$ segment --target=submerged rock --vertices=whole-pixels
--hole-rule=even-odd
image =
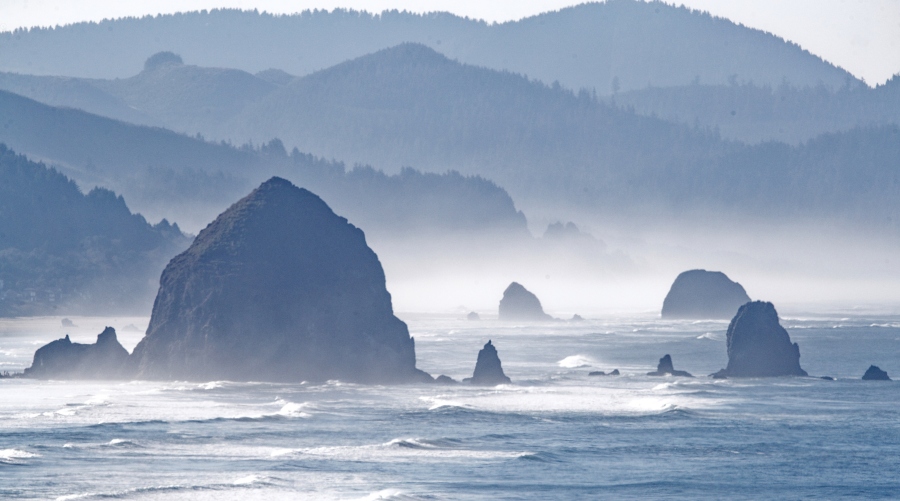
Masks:
[[[729,325],[726,338],[728,359],[728,366],[714,375],[720,377],[754,377],[805,376],[809,375],[800,367],[799,361],[800,355],[797,343],[792,343],[786,330],[780,325],[777,312],[770,302],[754,301],[741,306]]]
[[[364,383],[432,382],[431,376],[415,368],[415,349],[406,324],[393,315],[391,297],[386,289],[384,272],[376,254],[367,246],[363,232],[332,211],[320,197],[281,178],[272,178],[221,214],[199,234],[188,250],[172,259],[164,271],[146,335],[133,353],[138,377],[158,379],[261,381],[322,381],[332,379]]]
[[[614,369],[614,370],[608,373],[606,373],[602,371],[595,371],[589,372],[588,376],[616,376],[620,375],[620,373],[618,369]]]
[[[656,371],[647,373],[648,376],[662,376],[669,375],[681,377],[693,377],[690,373],[683,371],[675,370],[673,364],[670,354],[667,354],[659,360],[658,366]]]
[[[864,374],[862,378],[864,380],[880,380],[887,381],[891,380],[889,377],[887,372],[882,370],[878,366],[871,365]]]
[[[68,335],[64,338],[52,342],[38,349],[34,356],[32,366],[24,371],[24,376],[42,379],[113,379],[130,376],[129,355],[126,349],[118,342],[115,330],[111,327],[107,327],[98,337],[95,344],[72,343]]]
[[[499,304],[499,320],[504,321],[545,321],[552,320],[552,317],[544,312],[538,298],[532,293],[516,282],[512,282],[504,292],[503,297]]]
[[[481,320],[480,316],[477,312],[471,311],[467,316],[467,320],[472,321],[477,321]]]
[[[664,301],[661,314],[662,318],[683,318],[724,319],[732,318],[739,307],[744,304],[751,301],[743,287],[739,283],[731,281],[724,273],[701,270],[692,270],[680,273],[673,283]]]
[[[496,349],[489,340],[479,352],[478,355],[475,369],[472,377],[464,379],[465,382],[475,385],[492,386],[500,384],[508,384],[512,381],[505,375]]]

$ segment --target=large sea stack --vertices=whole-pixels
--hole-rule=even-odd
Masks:
[[[512,282],[504,292],[503,296],[499,304],[499,320],[504,321],[545,321],[552,320],[552,317],[544,312],[541,304],[538,298],[524,287],[518,283]]]
[[[800,356],[799,347],[796,343],[792,343],[786,330],[780,325],[777,313],[773,305],[769,302],[755,301],[742,305],[728,327],[727,341],[728,366],[714,375],[718,377],[764,377],[787,376],[808,376],[800,366],[799,361]]]
[[[478,355],[475,369],[472,377],[464,379],[465,382],[475,385],[488,386],[494,386],[500,384],[507,384],[511,383],[510,378],[505,375],[496,349],[489,340],[479,352]]]
[[[69,336],[52,342],[38,349],[35,353],[32,366],[24,371],[24,376],[41,379],[116,379],[130,376],[129,355],[126,349],[118,342],[115,330],[111,327],[107,327],[98,337],[95,344],[72,343]]]
[[[163,272],[148,331],[133,353],[138,377],[160,379],[263,381],[321,381],[333,379],[364,383],[395,383],[433,380],[416,366],[414,343],[404,322],[394,316],[383,270],[376,254],[367,246],[363,232],[334,213],[320,197],[281,178],[272,178],[220,215],[200,233],[188,250],[172,259]]]
[[[697,269],[683,272],[674,281],[664,301],[661,314],[663,318],[714,319],[727,319],[732,317],[740,306],[751,301],[744,288],[740,284],[729,279],[724,273]]]

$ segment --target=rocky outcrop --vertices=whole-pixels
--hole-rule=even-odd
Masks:
[[[552,317],[544,312],[538,298],[524,287],[516,282],[512,282],[504,292],[503,296],[499,304],[499,320],[504,321],[545,321],[552,320]]]
[[[675,370],[673,364],[670,354],[667,354],[659,360],[658,366],[656,371],[647,373],[648,376],[666,376],[668,375],[682,377],[693,377],[691,374],[685,371]]]
[[[367,245],[363,232],[332,211],[317,195],[274,177],[229,208],[199,234],[188,250],[172,259],[163,273],[147,333],[133,353],[138,377],[160,379],[263,381],[321,381],[333,379],[363,383],[432,382],[430,375],[416,369],[414,342],[405,323],[394,316],[382,266],[374,252]]]
[[[739,283],[731,281],[724,273],[701,270],[691,270],[679,274],[670,289],[664,301],[661,314],[663,318],[725,319],[732,318],[739,307],[744,304],[751,301],[743,287]]]
[[[496,349],[489,340],[479,352],[478,355],[475,369],[472,377],[464,379],[465,382],[475,385],[488,386],[492,386],[500,384],[508,384],[512,381],[505,375]]]
[[[467,316],[467,320],[472,321],[477,321],[481,320],[480,316],[477,312],[471,311]]]
[[[72,343],[68,335],[64,338],[52,342],[38,349],[34,356],[32,366],[24,371],[25,377],[44,379],[115,379],[130,376],[129,355],[126,349],[118,342],[115,330],[111,327],[107,327],[98,337],[95,344]]]
[[[595,371],[589,372],[588,376],[619,376],[620,374],[619,370],[618,369],[614,369],[614,370],[608,373],[607,373],[603,371]]]
[[[887,372],[882,370],[877,366],[871,365],[864,374],[862,378],[864,380],[876,380],[889,381],[891,380],[888,375]]]
[[[713,377],[754,377],[805,376],[809,375],[800,367],[799,360],[800,356],[799,347],[796,343],[792,343],[786,330],[780,325],[777,312],[770,302],[754,301],[741,306],[729,325],[726,338],[728,359],[728,366],[717,373]]]

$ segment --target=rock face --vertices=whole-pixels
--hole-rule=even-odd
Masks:
[[[800,367],[799,360],[800,356],[799,347],[796,343],[792,344],[788,333],[779,323],[777,312],[770,302],[754,301],[741,306],[729,326],[726,339],[728,359],[728,366],[713,376],[720,377],[764,377],[787,376],[805,376],[809,375]]]
[[[683,371],[675,370],[673,364],[670,354],[667,354],[659,360],[658,366],[656,371],[647,373],[648,376],[664,376],[669,375],[681,377],[693,377],[690,373]]]
[[[732,317],[740,306],[751,301],[743,287],[738,283],[731,281],[724,273],[701,270],[690,270],[680,274],[673,283],[664,301],[661,314],[663,318],[684,318],[727,319]]]
[[[24,371],[24,376],[42,379],[113,379],[130,376],[129,355],[126,349],[118,342],[115,330],[111,327],[107,327],[98,337],[95,344],[72,343],[68,335],[64,338],[52,342],[38,349],[35,353],[32,366]]]
[[[322,381],[332,379],[364,383],[432,382],[430,375],[416,369],[414,342],[405,323],[394,316],[382,266],[374,252],[367,246],[363,232],[335,214],[321,198],[280,178],[272,178],[229,208],[199,234],[189,249],[173,259],[164,270],[146,336],[133,351],[138,377],[160,379],[263,381]]]
[[[500,360],[496,349],[489,340],[479,352],[478,355],[475,369],[472,377],[464,379],[464,381],[474,385],[491,386],[502,384],[508,384],[512,381],[504,374]]]
[[[504,292],[503,297],[499,304],[499,320],[504,321],[545,321],[552,320],[552,317],[544,312],[538,298],[532,293],[516,282],[512,282]]]
[[[881,370],[878,366],[871,365],[864,374],[862,378],[864,380],[878,380],[889,381],[890,379],[886,371]]]

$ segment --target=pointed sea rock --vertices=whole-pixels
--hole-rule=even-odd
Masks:
[[[72,343],[68,335],[64,338],[52,342],[38,349],[34,356],[32,366],[24,371],[24,376],[41,379],[115,379],[130,376],[129,355],[126,349],[118,342],[115,330],[111,327],[107,327],[98,337],[95,344]]]
[[[512,381],[505,375],[496,349],[489,340],[479,352],[478,355],[475,369],[472,377],[464,379],[464,381],[474,385],[489,386],[493,386],[501,384],[508,384]]]
[[[538,298],[524,287],[518,283],[512,282],[504,292],[503,296],[499,304],[499,320],[504,321],[545,321],[552,320],[552,317],[544,312]]]
[[[753,301],[741,306],[729,326],[726,339],[728,359],[728,366],[714,375],[716,377],[764,377],[787,376],[805,376],[809,375],[800,367],[799,360],[800,356],[799,347],[796,343],[792,343],[786,330],[780,325],[777,313],[771,302]]]
[[[659,360],[657,370],[646,374],[649,376],[664,376],[668,375],[682,377],[693,377],[691,374],[685,371],[675,370],[673,364],[670,354],[667,354]]]
[[[871,365],[865,373],[862,378],[864,380],[876,380],[889,381],[891,380],[888,375],[887,372],[882,370],[877,366]]]
[[[726,319],[731,318],[740,306],[751,301],[741,284],[730,280],[724,273],[697,269],[684,272],[678,275],[671,287],[664,301],[661,313],[662,318]]]
[[[272,178],[229,208],[199,234],[189,249],[173,259],[163,272],[147,335],[133,351],[139,377],[157,379],[260,381],[322,381],[334,379],[363,383],[431,382],[432,377],[416,368],[415,346],[405,323],[394,316],[380,260],[367,244],[363,232],[332,211],[320,197],[281,178]]]

